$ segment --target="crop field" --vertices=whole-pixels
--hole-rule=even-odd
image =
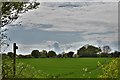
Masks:
[[[97,78],[98,76],[99,75],[100,75],[102,71],[101,70],[98,66],[98,64],[97,66],[98,61],[103,64],[109,63],[108,62],[112,59],[110,58],[32,58],[28,59],[17,59],[17,61],[24,62],[22,63],[28,64],[32,66],[37,70],[41,70],[41,71],[46,73],[52,76],[57,76],[61,78],[90,78],[88,77],[93,78]]]

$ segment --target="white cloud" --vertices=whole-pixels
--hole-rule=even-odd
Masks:
[[[103,3],[105,4],[99,3],[92,3],[92,4],[87,6],[85,5],[81,7],[75,7],[71,8],[67,7],[57,7],[63,4],[61,3],[45,3],[41,4],[40,8],[32,12],[29,12],[23,15],[23,16],[17,21],[22,20],[23,25],[25,25],[30,26],[25,28],[29,28],[29,29],[37,27],[38,29],[52,31],[81,31],[86,30],[91,33],[92,32],[96,32],[97,29],[97,32],[105,32],[106,30],[113,31],[117,30],[118,16],[118,8],[117,3]],[[53,25],[50,27],[44,28],[40,28],[43,27],[49,25],[47,26]],[[80,5],[85,3],[79,3],[79,6]],[[52,5],[58,5],[53,7]],[[40,25],[40,24],[44,24],[45,25]],[[78,6],[78,3],[76,3],[77,4]]]
[[[120,1],[120,0],[38,0],[36,1],[43,2],[116,2]]]
[[[118,17],[118,3],[102,3],[98,2],[100,3],[74,3],[70,4],[66,3],[41,3],[40,8],[33,11],[27,12],[27,13],[22,15],[14,24],[18,23],[21,21],[24,28],[26,29],[26,33],[29,34],[29,32],[32,32],[31,28],[32,29],[38,29],[36,30],[32,30],[34,31],[38,31],[37,41],[43,41],[41,42],[42,43],[38,42],[35,44],[26,44],[18,43],[19,47],[20,45],[19,54],[22,50],[22,52],[32,51],[30,50],[36,49],[43,50],[41,49],[52,50],[57,50],[55,49],[63,50],[67,51],[72,50],[76,51],[78,48],[86,44],[90,44],[88,43],[95,45],[111,44],[118,41]],[[71,42],[65,43],[61,43],[64,42],[65,42],[66,38],[72,39],[71,40]],[[45,37],[40,34],[45,34]],[[35,37],[35,36],[34,32],[33,33],[32,35],[34,34],[34,39]],[[33,41],[32,39],[30,40],[27,41]],[[58,31],[60,33],[55,33]],[[69,32],[74,32],[72,33],[67,33]],[[27,39],[25,35],[24,38]],[[45,38],[45,41],[44,39],[40,39],[43,38]],[[22,40],[22,41],[26,41],[27,40]],[[39,36],[40,37],[39,39],[38,37]],[[22,37],[18,38],[21,39],[21,38]],[[54,47],[58,46],[57,47],[57,48]],[[24,32],[25,34],[25,31],[23,31]],[[61,6],[62,4],[62,8]]]

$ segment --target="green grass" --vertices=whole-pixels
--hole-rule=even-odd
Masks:
[[[100,73],[101,75],[101,71],[97,65],[97,63],[98,61],[102,63],[106,63],[110,61],[112,59],[110,58],[32,58],[28,59],[17,59],[17,61],[24,62],[22,63],[28,64],[34,67],[35,67],[36,70],[40,70],[48,74],[56,76],[63,78],[86,78],[90,77],[93,78],[97,78]],[[87,72],[84,71],[83,68],[87,68]]]

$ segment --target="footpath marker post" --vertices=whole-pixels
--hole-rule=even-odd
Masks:
[[[13,43],[13,54],[14,52],[13,59],[13,77],[15,77],[16,71],[16,66],[15,68],[16,64],[16,49],[18,49],[18,46],[16,46],[16,43]]]

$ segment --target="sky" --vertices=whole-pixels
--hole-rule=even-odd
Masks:
[[[17,54],[30,54],[32,50],[48,50],[46,51],[52,50],[56,51],[58,53],[62,53],[63,51],[67,52],[72,50],[76,53],[77,50],[81,47],[87,44],[96,45],[94,46],[102,47],[105,45],[109,45],[112,49],[113,50],[118,50],[118,3],[116,2],[68,2],[41,2],[40,6],[39,8],[35,10],[31,10],[26,13],[22,14],[16,21],[11,24],[7,25],[8,30],[7,33],[10,38],[11,38],[10,45],[7,50],[8,51],[12,51],[12,43],[16,42],[18,46]]]

